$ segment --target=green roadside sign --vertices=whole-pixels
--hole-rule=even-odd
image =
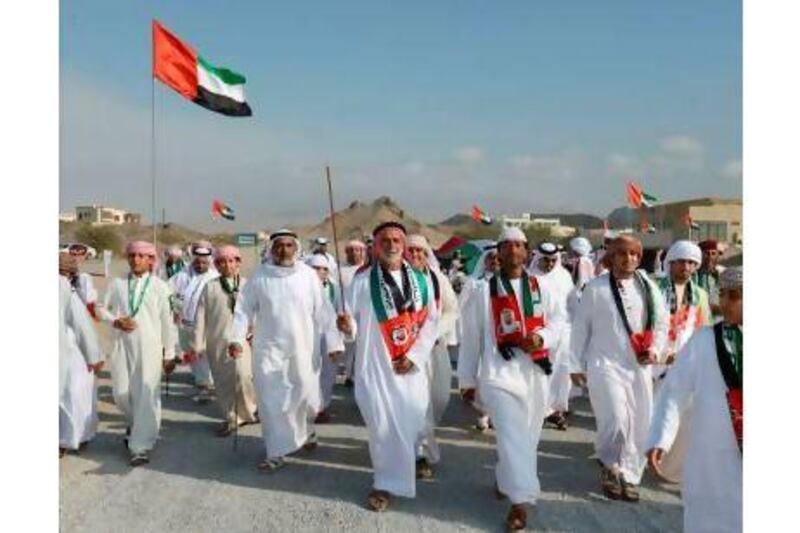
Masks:
[[[257,245],[257,233],[240,233],[236,234],[236,238],[237,246],[242,247],[248,247]]]

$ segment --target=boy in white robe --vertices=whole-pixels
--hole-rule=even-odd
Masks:
[[[289,230],[280,230],[270,236],[270,257],[251,277],[241,293],[234,312],[233,330],[229,350],[231,356],[238,357],[242,350],[251,324],[253,328],[253,370],[265,449],[265,459],[258,464],[258,470],[272,472],[285,466],[285,456],[303,448],[309,451],[317,447],[317,440],[313,420],[320,408],[319,363],[320,335],[326,334],[326,344],[329,354],[343,351],[341,337],[336,329],[336,318],[324,298],[320,282],[314,270],[298,260],[300,248],[297,236]]]
[[[373,231],[376,262],[369,268],[356,275],[346,308],[354,314],[340,316],[336,322],[349,341],[356,340],[355,379],[355,398],[369,433],[369,450],[374,472],[373,488],[367,499],[368,508],[378,512],[387,510],[391,495],[413,498],[416,493],[416,457],[417,445],[425,430],[430,391],[425,367],[436,339],[437,309],[424,276],[411,268],[403,259],[407,230],[398,222],[385,222]]]
[[[537,471],[537,450],[547,406],[548,390],[548,375],[552,374],[551,350],[559,343],[566,312],[560,299],[553,297],[551,289],[526,273],[524,267],[527,239],[520,229],[507,227],[502,230],[497,247],[501,268],[489,281],[477,283],[473,290],[474,294],[463,311],[464,331],[462,339],[464,350],[459,357],[457,373],[463,398],[470,399],[478,389],[496,430],[498,461],[495,468],[496,490],[499,497],[507,497],[511,504],[506,520],[506,528],[513,530],[525,529],[527,521],[526,504],[535,505],[541,491]]]
[[[571,331],[570,363],[573,382],[578,386],[588,385],[589,394],[597,425],[595,451],[601,465],[600,485],[606,497],[634,502],[639,500],[638,488],[645,465],[644,453],[652,409],[653,380],[652,365],[659,362],[666,343],[668,330],[668,314],[660,291],[644,272],[637,269],[642,257],[642,244],[632,236],[622,235],[612,241],[604,258],[611,270],[593,280],[584,288]]]
[[[67,450],[83,449],[88,442],[94,437],[98,422],[97,418],[95,376],[103,367],[102,355],[94,325],[88,311],[68,280],[77,270],[77,263],[74,257],[62,253],[59,257],[60,285],[59,303],[61,320],[59,329],[60,347],[59,359],[60,377],[59,412],[59,439],[60,457]]]
[[[712,327],[705,327],[693,336],[680,352],[663,385],[653,415],[648,444],[647,461],[657,473],[661,470],[663,458],[670,449],[678,432],[685,424],[684,416],[690,413],[681,495],[684,507],[684,530],[688,533],[736,533],[742,531],[742,452],[743,434],[742,367],[743,279],[741,267],[728,268],[720,276],[720,307],[724,320]]]
[[[161,420],[161,399],[160,388],[163,365],[173,360],[177,334],[170,307],[170,290],[166,283],[151,272],[156,256],[155,247],[149,243],[137,241],[129,244],[126,249],[130,272],[126,277],[112,280],[106,291],[104,303],[100,313],[103,319],[114,328],[113,347],[109,358],[115,402],[124,415],[128,429],[127,446],[131,454],[130,464],[135,467],[149,462],[149,453],[157,441]],[[166,370],[171,371],[172,365],[168,365]]]
[[[338,361],[328,356],[326,348],[326,335],[322,334],[320,340],[321,345],[320,352],[320,366],[319,370],[320,378],[321,400],[320,410],[314,419],[315,424],[324,424],[330,422],[330,415],[328,411],[332,400],[338,367]],[[307,264],[315,270],[321,282],[325,301],[331,306],[330,315],[341,309],[341,292],[338,287],[330,278],[329,262],[325,255],[314,253],[307,260]]]
[[[439,463],[441,454],[435,435],[435,427],[442,419],[450,398],[452,375],[452,369],[448,347],[448,341],[454,331],[458,313],[458,301],[447,277],[440,271],[438,262],[426,238],[421,235],[411,235],[407,237],[406,259],[413,268],[425,274],[428,282],[428,290],[433,294],[439,315],[437,327],[437,339],[425,368],[430,386],[430,401],[428,406],[425,435],[418,447],[417,474],[418,479],[429,479],[433,477],[432,464]]]
[[[180,348],[186,355],[187,361],[190,365],[198,393],[193,399],[199,403],[209,403],[213,397],[212,391],[213,380],[208,359],[203,352],[191,354],[189,345],[197,313],[197,308],[200,297],[207,283],[220,275],[212,264],[213,249],[209,241],[197,241],[191,245],[193,260],[186,268],[171,278],[168,282],[174,292],[173,302],[178,314]]]
[[[341,267],[341,292],[343,296],[349,294],[353,279],[357,271],[363,267],[367,262],[367,245],[363,242],[359,240],[350,240],[345,247],[346,265]],[[353,377],[355,347],[355,343],[347,343],[345,346],[344,367],[345,365],[345,387],[352,388],[354,384]]]
[[[235,359],[229,358],[228,347],[232,328],[235,304],[247,280],[239,275],[241,256],[238,248],[228,245],[215,250],[215,266],[221,275],[205,285],[197,306],[196,316],[188,348],[189,358],[196,357],[196,353],[203,353],[209,362],[216,390],[216,400],[224,420],[217,431],[218,436],[227,437],[240,426],[257,422],[256,411],[256,396],[253,380],[251,350],[246,342],[241,355]]]

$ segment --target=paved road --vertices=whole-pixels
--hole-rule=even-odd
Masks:
[[[395,499],[391,510],[381,515],[365,510],[364,501],[372,480],[365,432],[350,390],[337,384],[330,425],[319,426],[320,446],[315,452],[292,457],[287,467],[273,474],[261,474],[254,467],[264,452],[258,425],[240,431],[238,452],[234,452],[232,438],[221,439],[212,435],[217,422],[214,406],[199,406],[192,402],[188,371],[183,370],[173,376],[169,397],[164,399],[162,434],[149,466],[130,468],[122,441],[123,422],[112,402],[109,380],[102,379],[99,387],[101,422],[99,434],[82,455],[67,454],[61,461],[61,526],[64,531],[138,531],[392,531],[501,531],[507,505],[493,498],[493,435],[482,436],[467,428],[474,420],[470,410],[454,396],[439,432],[443,458],[433,481],[419,483],[416,500]],[[661,486],[647,478],[639,504],[606,501],[598,492],[597,469],[591,455],[592,422],[587,401],[576,400],[573,425],[567,433],[545,429],[540,448],[540,478],[544,493],[529,528],[556,531],[679,531],[682,514],[676,486]]]

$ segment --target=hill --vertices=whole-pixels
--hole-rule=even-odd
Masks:
[[[414,218],[386,195],[378,198],[369,204],[358,201],[354,201],[346,208],[335,213],[335,219],[340,246],[349,239],[363,239],[365,235],[369,235],[374,227],[383,222],[394,220],[401,222],[410,233],[420,233],[426,236],[433,247],[437,247],[447,240],[453,232],[425,224]],[[316,225],[293,228],[301,238],[306,239],[322,236],[332,239],[332,232],[330,215]]]

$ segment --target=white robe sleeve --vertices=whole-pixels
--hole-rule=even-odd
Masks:
[[[162,284],[163,291],[159,293],[159,318],[161,325],[161,339],[165,358],[170,359],[175,358],[175,347],[178,340],[177,328],[174,322],[170,302],[170,293],[169,288]]]
[[[669,371],[658,393],[653,412],[647,449],[660,448],[666,450],[670,449],[677,435],[680,423],[680,414],[693,396],[697,377],[699,351],[697,347],[702,345],[703,335],[694,335],[679,353],[675,363]]]
[[[566,321],[566,309],[564,303],[558,298],[553,298],[549,291],[545,290],[542,293],[545,318],[545,326],[534,332],[539,335],[543,341],[543,348],[548,349],[555,349],[559,344]]]
[[[348,335],[343,335],[343,341],[349,344],[355,342],[357,337],[359,316],[362,308],[362,303],[358,301],[359,295],[359,288],[361,285],[360,279],[354,275],[353,279],[344,294],[346,311],[352,317],[351,324],[352,332]]]
[[[586,350],[592,334],[591,325],[591,321],[594,304],[594,291],[591,287],[587,287],[583,292],[580,300],[577,305],[571,327],[571,335],[569,351],[569,363],[570,373],[584,373],[586,368]]]
[[[71,328],[74,333],[76,342],[88,366],[93,365],[103,360],[98,338],[91,317],[81,299],[76,293],[71,292],[65,311],[65,319],[67,326]]]
[[[250,324],[255,323],[255,319],[258,312],[258,300],[255,291],[254,275],[242,288],[240,292],[235,305],[231,336],[228,343],[244,346],[248,333]]]
[[[206,314],[208,294],[208,283],[203,289],[202,293],[198,301],[194,325],[191,329],[188,341],[188,348],[197,353],[206,352],[206,328],[207,318]]]
[[[484,335],[483,320],[485,316],[485,307],[484,289],[479,283],[469,288],[469,293],[462,302],[462,335],[456,373],[459,380],[459,389],[477,388],[477,379],[480,357],[483,352]]]
[[[323,288],[316,278],[316,274],[313,274],[314,278],[311,281],[313,288],[314,319],[317,325],[318,330],[324,336],[325,344],[328,354],[336,352],[344,352],[344,342],[342,334],[338,330],[336,324],[336,312],[333,305],[323,292]],[[338,286],[334,289],[338,294]]]
[[[107,288],[104,297],[102,304],[97,310],[98,317],[101,321],[109,323],[109,326],[118,316],[118,311],[116,283],[112,281]]]
[[[437,330],[437,339],[449,338],[455,329],[457,318],[458,320],[459,308],[458,301],[452,286],[447,278],[443,275],[433,274],[438,276],[441,293],[441,313],[438,321]]]

